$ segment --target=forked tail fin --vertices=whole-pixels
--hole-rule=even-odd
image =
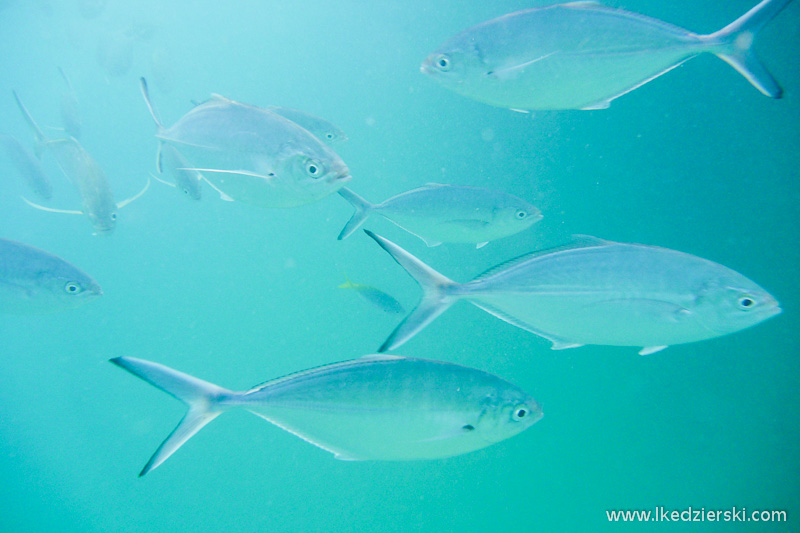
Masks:
[[[735,21],[718,31],[704,37],[707,41],[719,44],[712,52],[728,63],[747,79],[751,84],[764,94],[773,98],[781,98],[783,93],[782,88],[756,56],[753,50],[753,44],[757,33],[784,8],[793,0],[763,0]]]
[[[356,194],[348,188],[342,188],[338,190],[338,194],[348,201],[355,209],[354,213],[341,231],[337,239],[342,240],[348,237],[362,225],[370,214],[375,205],[370,203]]]
[[[406,270],[422,288],[423,296],[416,308],[400,323],[383,344],[378,351],[383,352],[397,348],[410,339],[458,300],[459,296],[455,290],[459,284],[440,274],[409,253],[390,241],[367,230],[363,230],[394,258],[396,262]]]
[[[190,438],[227,408],[220,404],[221,400],[235,396],[237,393],[182,373],[159,364],[139,359],[126,357],[117,357],[109,361],[178,399],[188,406],[188,411],[176,428],[161,444],[139,474],[140,477],[159,466]]]
[[[15,90],[12,90],[13,95],[20,110],[25,120],[34,132],[36,139],[35,148],[34,150],[37,157],[40,159],[48,140],[23,103],[17,94]]]

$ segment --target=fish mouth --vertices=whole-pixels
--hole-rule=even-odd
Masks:
[[[420,66],[420,72],[424,74],[429,75],[433,74],[434,70],[431,64],[429,59],[426,59]]]
[[[343,184],[349,182],[352,178],[353,177],[349,174],[344,174],[346,175],[342,175],[332,176],[329,180],[330,183],[339,183]]]

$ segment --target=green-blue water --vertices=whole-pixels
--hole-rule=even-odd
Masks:
[[[223,201],[208,187],[198,204],[155,182],[146,196],[121,210],[114,235],[93,237],[87,218],[34,211],[18,197],[26,191],[5,159],[0,160],[0,234],[56,253],[89,272],[104,287],[104,297],[76,310],[41,316],[0,316],[0,531],[613,531],[606,509],[776,509],[788,511],[788,523],[701,523],[697,531],[798,531],[800,527],[800,285],[798,281],[800,209],[800,4],[794,2],[758,35],[756,50],[786,91],[783,101],[766,98],[714,56],[699,57],[614,102],[607,111],[520,114],[461,98],[419,73],[419,63],[442,41],[474,23],[534,5],[530,2],[385,1],[203,2],[109,1],[98,17],[82,18],[77,0],[0,1],[0,129],[30,144],[31,135],[10,95],[15,88],[41,125],[59,126],[59,102],[65,87],[57,66],[71,77],[83,120],[82,143],[106,170],[118,201],[137,192],[155,165],[155,128],[139,93],[138,76],[149,77],[154,103],[169,124],[213,92],[250,104],[296,107],[326,117],[347,132],[349,142],[334,147],[353,171],[352,189],[375,202],[430,181],[497,188],[534,202],[545,217],[531,229],[480,249],[457,244],[431,248],[378,216],[366,224],[455,280],[465,281],[495,264],[528,251],[563,242],[576,233],[665,246],[716,261],[743,273],[777,296],[784,313],[747,331],[640,357],[635,349],[596,346],[553,352],[548,342],[465,304],[456,305],[398,351],[402,355],[447,360],[492,372],[521,386],[543,405],[545,417],[521,435],[474,453],[434,462],[344,462],[243,411],[221,416],[145,479],[136,474],[184,413],[182,404],[106,362],[125,355],[156,361],[236,390],[291,372],[374,352],[399,321],[338,286],[346,278],[381,287],[411,309],[420,295],[416,284],[361,231],[341,243],[335,238],[353,210],[337,195],[298,209],[270,210]],[[717,30],[752,7],[754,0],[676,2],[639,1],[612,4],[704,33]],[[50,206],[76,210],[80,200],[50,158],[44,160],[56,190]],[[97,47],[118,49],[115,64],[99,65]],[[629,527],[668,531],[681,526],[649,523]]]

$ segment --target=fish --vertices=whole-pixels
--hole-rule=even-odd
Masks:
[[[357,209],[337,237],[340,241],[357,230],[372,213],[379,214],[403,229],[421,239],[430,247],[437,246],[443,243],[468,243],[480,248],[489,242],[520,232],[542,219],[540,211],[528,202],[506,193],[482,188],[431,183],[424,186],[396,195],[379,204],[371,204],[346,187],[337,192]]]
[[[358,283],[354,283],[350,280],[346,278],[346,282],[338,286],[338,288],[349,289],[353,290],[360,296],[374,306],[387,313],[394,314],[401,314],[406,312],[403,306],[393,297],[378,288],[368,285]]]
[[[109,182],[102,168],[74,137],[59,139],[48,139],[36,123],[18,96],[16,91],[12,91],[18,106],[26,121],[35,134],[39,152],[46,150],[51,153],[62,171],[76,188],[81,198],[82,206],[81,210],[67,210],[44,207],[22,198],[31,206],[41,210],[67,214],[85,214],[89,219],[96,234],[109,233],[115,228],[118,210],[142,196],[149,188],[150,182],[149,177],[144,188],[137,194],[117,204],[114,198]]]
[[[162,125],[151,104],[145,78],[140,78],[140,85],[143,96],[158,129],[157,137],[161,144],[171,144],[195,166],[186,168],[202,173],[205,179],[234,200],[265,207],[292,207],[309,204],[335,192],[351,179],[350,171],[340,157],[313,135],[297,124],[271,111],[241,103],[216,95],[196,106],[169,128]]]
[[[334,144],[348,140],[347,135],[339,128],[325,119],[315,115],[297,109],[275,106],[268,106],[266,109],[282,116],[288,119],[302,127],[327,144]]]
[[[447,278],[387,239],[365,230],[422,288],[423,296],[417,307],[399,324],[378,351],[393,350],[406,342],[457,301],[466,300],[498,318],[550,341],[554,350],[590,345],[641,346],[640,355],[655,353],[671,345],[704,340],[736,332],[755,325],[781,312],[778,302],[771,294],[744,276],[722,265],[685,253],[655,246],[613,242],[589,236],[577,236],[571,244],[521,256],[491,268],[468,283],[461,284]]]
[[[70,81],[63,70],[59,67],[58,69],[66,85],[68,90],[62,94],[60,105],[60,109],[62,121],[64,127],[64,131],[70,136],[76,139],[80,139],[82,128],[82,120],[79,112],[78,101]]]
[[[102,290],[99,284],[87,274],[62,258],[45,251],[23,243],[0,238],[0,312],[16,314],[36,314],[47,313],[80,306],[101,295]]]
[[[201,183],[204,179],[203,175],[197,171],[191,169],[190,164],[178,151],[174,146],[164,143],[158,153],[157,167],[160,173],[165,173],[171,175],[174,180],[174,186],[188,198],[194,200],[201,200],[202,194]]]
[[[0,134],[0,143],[2,143],[4,150],[10,160],[26,183],[30,190],[43,200],[48,200],[52,198],[53,192],[52,184],[49,178],[39,162],[16,138],[10,135]]]
[[[792,0],[764,0],[744,15],[719,31],[706,35],[700,35],[643,15],[584,1],[533,8],[505,15],[474,26],[449,39],[425,59],[420,70],[451,91],[481,102],[518,111],[576,109],[590,110],[607,108],[613,100],[666,73],[691,58],[704,53],[714,54],[732,66],[763,94],[773,98],[782,97],[782,88],[753,53],[754,36]]]
[[[269,381],[243,392],[229,390],[153,362],[129,357],[115,357],[109,361],[187,404],[188,412],[175,429],[159,447],[138,475],[143,476],[160,465],[191,437],[220,414],[230,409],[243,408],[310,443],[335,455],[336,459],[352,461],[397,461],[445,458],[478,450],[516,435],[542,418],[542,407],[524,391],[497,376],[475,369],[439,361],[375,354],[357,359],[321,366]]]

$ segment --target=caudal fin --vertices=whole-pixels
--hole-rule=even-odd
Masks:
[[[23,103],[17,94],[15,90],[12,90],[13,95],[20,110],[25,120],[34,132],[36,138],[35,151],[36,157],[40,159],[48,140]]]
[[[715,43],[720,47],[712,52],[728,63],[747,79],[751,84],[764,94],[773,98],[781,98],[783,93],[782,88],[756,56],[753,50],[753,46],[755,35],[784,8],[793,0],[762,0],[761,2],[735,21],[718,31],[704,37],[710,42]]]
[[[355,212],[338,235],[337,239],[342,240],[348,237],[364,223],[374,207],[373,205],[347,188],[342,188],[338,190],[338,194],[348,201],[355,208]]]
[[[156,112],[155,111],[150,99],[148,87],[145,77],[140,77],[140,88],[144,99],[151,116],[156,124],[159,130],[163,130],[164,128]]]
[[[139,474],[140,477],[159,466],[190,438],[220,414],[226,408],[221,405],[219,400],[237,394],[231,391],[169,368],[163,365],[139,359],[126,357],[117,357],[109,361],[178,399],[188,406],[188,411],[176,428],[162,443]]]
[[[390,241],[367,230],[363,231],[372,238],[386,251],[392,256],[394,260],[408,272],[421,287],[423,291],[423,297],[415,309],[400,323],[383,344],[378,351],[382,352],[395,349],[410,339],[458,300],[458,295],[453,291],[459,284],[440,274],[409,253]]]

